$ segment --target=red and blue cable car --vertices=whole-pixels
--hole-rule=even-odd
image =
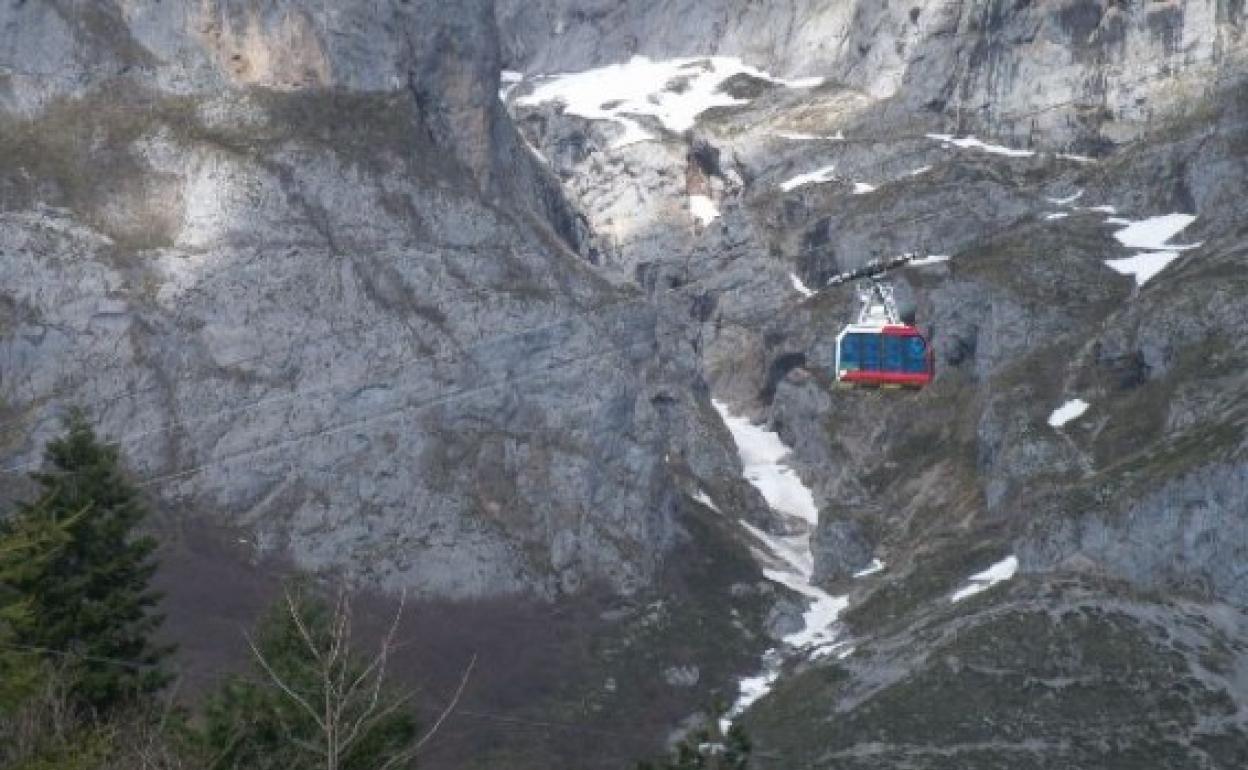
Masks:
[[[915,326],[901,322],[889,284],[872,281],[857,288],[862,305],[857,323],[850,324],[838,334],[836,346],[836,377],[839,382],[851,385],[921,388],[930,383],[934,373],[933,356],[926,339]]]

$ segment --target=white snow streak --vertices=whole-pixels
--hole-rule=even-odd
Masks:
[[[693,499],[697,502],[709,508],[717,513],[723,513],[704,490],[698,490]]]
[[[1031,157],[1035,155],[1034,151],[1014,149],[1000,145],[988,144],[972,136],[957,138],[949,134],[927,134],[928,138],[941,142],[947,146],[951,145],[965,149],[978,149],[989,153],[1013,157]]]
[[[690,211],[694,219],[702,226],[708,225],[720,216],[720,210],[713,200],[709,196],[703,195],[691,195],[689,198],[689,205]]]
[[[809,298],[815,294],[815,292],[808,288],[800,278],[794,273],[790,273],[789,276],[794,289],[805,298]]]
[[[1063,206],[1069,206],[1078,200],[1084,195],[1084,190],[1080,190],[1075,193],[1067,197],[1061,198],[1048,198],[1049,201],[1056,205]]]
[[[1090,405],[1081,399],[1073,399],[1069,400],[1060,407],[1053,411],[1048,420],[1048,423],[1051,427],[1058,428],[1081,416],[1086,412]]]
[[[742,527],[764,547],[755,549],[756,556],[764,566],[764,576],[807,598],[809,603],[803,615],[802,628],[784,638],[785,646],[813,656],[837,651],[835,622],[848,603],[847,596],[833,596],[810,584],[814,564],[808,534],[817,521],[817,513],[812,494],[793,470],[781,463],[790,451],[776,434],[754,425],[747,419],[734,416],[722,402],[712,402],[732,434],[743,466],[745,479],[758,489],[774,511],[788,518],[800,534],[792,536],[772,535],[742,521]],[[741,680],[739,697],[728,713],[725,723],[771,691],[778,676],[784,654],[781,649],[771,649],[764,655],[764,670],[758,675]]]
[[[960,589],[951,596],[951,602],[957,602],[986,590],[999,583],[1013,578],[1018,568],[1018,561],[1015,555],[1011,555],[987,569],[968,578],[968,585]]]
[[[947,255],[928,255],[923,257],[914,259],[905,264],[908,266],[925,266],[943,263],[950,261],[951,257]]]
[[[876,557],[867,567],[853,574],[854,579],[862,578],[879,572],[885,569],[886,564]]]
[[[1055,220],[1063,219],[1069,216],[1068,212],[1057,212],[1046,215],[1045,219],[1050,221]]]
[[[1085,164],[1096,163],[1095,159],[1090,157],[1076,154],[1066,153],[1058,153],[1056,157],[1063,159]]]
[[[820,84],[822,79],[783,80],[747,65],[737,58],[720,56],[678,58],[656,62],[644,56],[635,56],[627,62],[580,72],[558,74],[545,78],[532,93],[518,100],[520,106],[534,106],[554,101],[563,101],[567,113],[594,120],[611,120],[624,127],[624,135],[615,141],[615,148],[652,138],[650,134],[634,118],[641,115],[656,117],[667,130],[679,133],[691,128],[700,114],[714,107],[746,104],[749,100],[739,99],[719,90],[726,80],[738,74],[744,74],[790,88],[810,88]]]
[[[714,401],[714,405],[732,434],[737,445],[746,480],[756,487],[771,507],[781,513],[798,518],[812,525],[817,523],[817,509],[812,494],[793,470],[781,462],[791,452],[777,434],[755,425],[746,418],[733,416],[722,402]]]
[[[929,172],[933,167],[929,165],[926,165],[915,169],[911,171],[906,174],[908,176],[915,177]]]
[[[854,182],[853,195],[858,195],[867,194],[873,192],[877,189],[875,186],[865,183],[859,182]]]
[[[773,134],[780,138],[793,141],[812,141],[816,140],[837,141],[844,141],[845,137],[841,131],[837,131],[835,134],[827,135],[788,131],[777,131]]]
[[[780,187],[784,192],[788,192],[800,187],[811,184],[820,184],[835,180],[834,172],[835,166],[830,165],[813,171],[798,175],[781,183]]]

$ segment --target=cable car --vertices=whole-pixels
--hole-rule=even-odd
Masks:
[[[857,285],[860,308],[857,321],[846,326],[836,338],[836,380],[847,385],[864,385],[920,388],[930,383],[934,373],[934,359],[927,341],[914,325],[903,323],[897,310],[892,285],[873,280]]]

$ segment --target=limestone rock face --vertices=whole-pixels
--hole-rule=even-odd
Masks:
[[[0,18],[0,392],[10,479],[32,465],[68,404],[86,405],[105,437],[120,444],[140,480],[170,511],[238,529],[263,552],[285,552],[306,568],[349,571],[390,587],[407,586],[442,596],[575,592],[594,580],[628,593],[648,584],[668,548],[679,538],[670,457],[729,473],[730,449],[681,448],[704,416],[697,370],[680,351],[685,343],[653,306],[597,277],[578,253],[582,227],[550,173],[519,140],[497,98],[499,63],[491,3],[415,3],[93,2],[4,3]]]
[[[932,2],[882,3],[875,0],[799,0],[781,3],[758,3],[745,0],[646,0],[621,4],[602,0],[499,0],[498,19],[507,63],[530,72],[576,71],[641,55],[653,58],[715,54],[738,56],[778,74],[825,77],[879,99],[895,100],[905,107],[889,113],[894,120],[908,120],[910,109],[949,114],[965,128],[986,128],[1017,141],[1049,142],[1077,137],[1093,143],[1103,127],[1113,139],[1134,134],[1143,122],[1182,109],[1188,93],[1209,93],[1220,70],[1244,57],[1245,11],[1239,2],[1180,0],[1161,3],[1121,3],[1098,0],[1026,3],[979,0],[957,3]],[[1182,69],[1183,86],[1157,86],[1156,77]]]

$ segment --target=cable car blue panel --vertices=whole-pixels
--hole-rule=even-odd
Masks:
[[[917,334],[898,333],[891,329],[878,332],[868,331],[848,333],[842,336],[839,347],[838,378],[850,380],[882,383],[925,384],[931,379],[931,363],[925,339]]]

